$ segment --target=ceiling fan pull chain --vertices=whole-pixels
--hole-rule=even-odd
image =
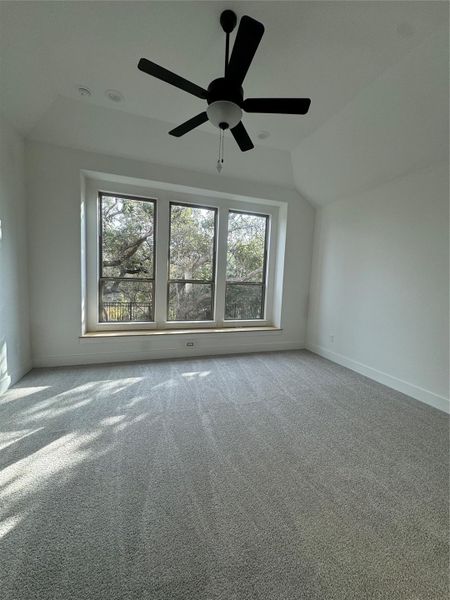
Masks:
[[[225,130],[222,130],[222,145],[221,158],[221,162],[223,166],[224,160],[224,142]]]
[[[224,130],[220,129],[219,136],[219,141],[218,158],[216,167],[219,174],[221,172],[223,164],[222,153],[222,147],[223,131]]]

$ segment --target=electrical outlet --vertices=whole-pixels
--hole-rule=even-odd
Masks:
[[[334,343],[334,335],[330,335],[329,338],[330,338],[330,342],[333,343]]]
[[[194,342],[192,341],[187,341],[185,345],[187,346],[185,347],[192,348],[194,347]]]

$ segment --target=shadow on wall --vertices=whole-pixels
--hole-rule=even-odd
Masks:
[[[0,343],[0,394],[4,393],[9,387],[11,383],[11,378],[8,373],[7,358],[7,347],[6,340],[3,338]]]

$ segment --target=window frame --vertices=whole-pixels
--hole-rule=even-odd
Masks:
[[[228,281],[225,272],[225,298],[227,285],[249,285],[262,286],[261,310],[263,315],[262,319],[249,319],[245,320],[233,319],[226,319],[224,310],[224,323],[239,323],[244,322],[249,323],[265,321],[267,305],[266,307],[268,268],[268,255],[269,241],[270,219],[270,215],[262,213],[248,211],[240,209],[228,209],[228,219],[230,214],[230,213],[250,215],[265,218],[265,230],[264,251],[262,275],[263,275],[261,282],[237,282]]]
[[[134,195],[119,193],[112,194],[98,190],[98,197],[97,205],[98,215],[97,217],[98,221],[98,292],[97,296],[98,300],[98,324],[124,324],[128,325],[136,323],[141,325],[155,323],[155,285],[156,263],[156,239],[157,217],[157,203],[155,199]],[[143,278],[139,277],[105,277],[103,274],[103,220],[102,207],[103,197],[117,197],[126,200],[132,200],[153,203],[153,243],[152,272],[152,277]],[[101,290],[102,280],[108,280],[112,279],[116,280],[138,282],[151,282],[153,299],[152,304],[152,319],[147,321],[100,321],[100,312],[102,304],[102,295]]]
[[[218,209],[217,207],[177,201],[169,200],[169,223],[168,238],[169,242],[168,247],[167,272],[167,289],[166,312],[166,323],[176,325],[188,323],[198,323],[207,324],[212,322],[216,323],[216,299],[217,277],[217,258],[218,246],[217,242],[218,234]],[[212,277],[211,281],[201,280],[170,279],[170,249],[172,225],[171,218],[171,210],[172,206],[182,206],[188,208],[195,208],[214,211],[214,232],[212,256]],[[213,318],[210,320],[197,320],[193,321],[183,320],[171,320],[168,318],[169,306],[169,295],[170,297],[169,287],[171,283],[187,283],[211,285],[211,311]]]
[[[164,189],[104,180],[89,176],[85,180],[84,201],[82,260],[82,274],[85,278],[82,287],[82,314],[83,332],[103,332],[153,330],[189,330],[213,328],[221,329],[270,327],[274,325],[274,306],[275,268],[277,261],[278,245],[279,204],[254,200],[241,200],[237,197],[216,197],[212,191],[199,194],[188,191],[180,191],[181,186],[174,186],[175,189]],[[127,322],[100,322],[97,308],[99,304],[99,280],[98,199],[100,194],[154,201],[155,228],[154,241],[153,316],[155,321]],[[213,311],[213,321],[171,321],[167,320],[169,271],[169,243],[170,203],[215,210],[215,244],[214,253],[215,269]],[[242,320],[225,319],[226,260],[227,256],[228,212],[239,212],[267,217],[265,255],[264,319]]]

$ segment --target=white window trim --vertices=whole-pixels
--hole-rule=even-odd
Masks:
[[[205,329],[267,327],[274,326],[274,289],[278,247],[279,207],[278,203],[258,202],[224,198],[211,193],[198,195],[190,191],[163,189],[118,182],[110,182],[89,177],[84,180],[84,222],[82,226],[82,255],[85,261],[82,270],[85,279],[83,287],[82,312],[84,319],[81,333],[124,331],[139,331],[156,329],[167,330],[181,329],[186,330]],[[156,201],[156,240],[154,304],[154,322],[104,323],[98,321],[98,287],[99,265],[98,224],[98,200],[99,192],[140,197]],[[214,305],[215,321],[170,321],[166,320],[169,247],[169,210],[170,202],[179,202],[206,207],[217,208],[216,279]],[[266,285],[264,319],[246,320],[224,320],[227,233],[228,227],[228,213],[231,209],[268,216],[268,230],[266,273]]]

